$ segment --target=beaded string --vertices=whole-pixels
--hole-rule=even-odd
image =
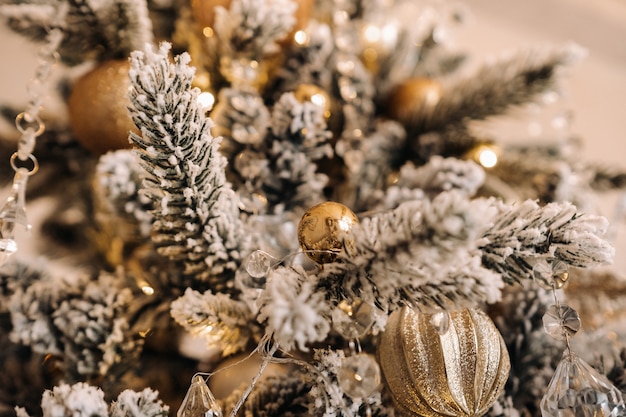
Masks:
[[[26,217],[25,208],[25,196],[28,177],[35,174],[39,168],[38,160],[33,154],[37,137],[41,136],[45,130],[45,125],[39,115],[52,68],[58,57],[58,49],[63,38],[63,25],[69,6],[64,2],[53,12],[49,30],[45,41],[38,53],[38,59],[34,77],[26,87],[29,99],[25,110],[16,116],[15,124],[20,135],[17,151],[10,156],[10,165],[15,173],[10,193],[5,203],[0,209],[0,266],[7,262],[9,257],[17,251],[14,228],[17,223],[28,231],[31,227]]]

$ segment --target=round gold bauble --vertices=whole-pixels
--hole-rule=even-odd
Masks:
[[[199,24],[201,28],[209,27],[213,27],[216,15],[215,8],[219,6],[229,9],[232,0],[191,0],[191,8],[194,20]],[[291,39],[294,33],[305,28],[308,23],[312,13],[313,3],[314,0],[296,0],[298,7],[294,13],[296,21],[287,39]]]
[[[329,95],[319,86],[312,84],[302,84],[295,88],[293,95],[300,103],[309,102],[323,109],[323,115],[326,120],[331,116],[331,101]]]
[[[308,257],[320,264],[334,261],[337,253],[341,251],[346,243],[349,243],[349,234],[353,226],[359,222],[357,216],[345,205],[335,202],[324,202],[312,207],[305,212],[299,223],[297,232],[299,244]]]
[[[407,123],[425,116],[431,112],[440,100],[441,96],[441,85],[437,80],[429,78],[419,77],[415,77],[407,80],[395,87],[389,95],[387,108],[390,117],[403,123]]]
[[[129,138],[129,131],[139,132],[128,113],[129,99],[127,95],[130,84],[129,75],[129,62],[125,60],[115,60],[102,63],[76,80],[72,87],[72,91],[68,99],[68,107],[69,125],[75,137],[82,146],[96,154],[102,154],[112,150],[130,148]]]
[[[391,314],[379,343],[378,356],[386,387],[390,392],[397,410],[404,416],[439,417],[479,417],[487,412],[502,392],[510,370],[510,360],[504,341],[491,319],[482,310],[466,309],[449,313],[447,330],[437,327],[441,317],[417,312],[407,306]]]

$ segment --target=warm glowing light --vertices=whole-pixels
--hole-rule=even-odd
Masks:
[[[203,92],[199,94],[197,99],[199,104],[205,109],[203,110],[211,110],[215,102],[215,98],[213,94],[209,92]]]
[[[309,38],[306,32],[302,30],[298,30],[294,35],[294,40],[297,45],[303,46],[307,44],[309,40]]]
[[[483,167],[488,168],[492,168],[498,163],[498,158],[497,154],[493,149],[485,147],[479,150],[477,155],[478,161]]]
[[[153,295],[155,291],[154,288],[148,285],[143,285],[141,288],[142,292],[147,295]]]
[[[363,36],[366,41],[367,42],[373,44],[377,43],[381,38],[381,31],[379,27],[372,25],[367,25],[364,30],[363,32]]]
[[[214,35],[214,32],[212,28],[207,26],[208,27],[204,27],[202,32],[205,37],[210,38]]]
[[[314,104],[320,107],[325,107],[326,103],[326,99],[323,94],[314,94],[310,97],[310,101]]]

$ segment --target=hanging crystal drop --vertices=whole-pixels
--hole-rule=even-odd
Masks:
[[[552,337],[558,340],[563,340],[567,337],[575,335],[581,329],[581,323],[579,315],[577,311],[565,304],[558,305],[560,306],[554,305],[550,306],[542,318],[545,331]]]
[[[0,266],[4,264],[13,253],[17,252],[17,244],[14,239],[14,229],[16,224],[22,225],[26,230],[30,230],[31,227],[26,217],[25,208],[25,195],[27,180],[30,172],[24,168],[17,168],[13,182],[11,192],[5,203],[0,210]]]
[[[333,328],[341,335],[347,339],[358,338],[366,334],[376,319],[377,308],[358,299],[351,303],[343,299],[338,305],[337,308],[332,311],[332,318]]]
[[[203,377],[196,375],[192,378],[192,382],[187,393],[184,398],[180,407],[177,412],[177,417],[223,417],[222,410],[207,385]]]
[[[535,265],[533,269],[533,279],[543,288],[549,290],[563,288],[569,277],[569,268],[567,264],[558,260],[556,260],[551,263],[544,262],[540,262]]]
[[[554,375],[548,386],[547,391],[541,402],[542,417],[623,417],[626,413],[626,409],[621,392],[609,382],[607,378],[599,373],[579,357],[566,350],[561,361],[558,365]]]
[[[361,353],[345,358],[337,374],[339,384],[344,393],[348,395],[354,399],[367,397],[377,390],[381,382],[380,369],[378,364],[372,355]]]

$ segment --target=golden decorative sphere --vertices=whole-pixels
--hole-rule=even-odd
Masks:
[[[484,415],[495,402],[503,390],[510,370],[510,360],[504,341],[491,319],[482,310],[468,309],[451,312],[446,317],[446,326],[442,327],[440,317],[433,314],[423,314],[404,306],[390,315],[378,348],[379,361],[386,386],[391,394],[396,408],[402,415],[428,417],[478,417]]]
[[[295,89],[294,94],[295,98],[301,103],[310,102],[320,107],[324,110],[323,114],[325,119],[329,118],[331,114],[331,101],[329,95],[319,86],[312,84],[301,84]]]
[[[427,115],[432,111],[439,101],[441,97],[441,85],[437,80],[429,78],[417,77],[405,81],[394,88],[389,96],[388,103],[388,111],[390,117],[403,123],[407,123],[423,117]]]
[[[67,103],[68,107],[69,125],[78,142],[85,148],[96,154],[102,154],[112,150],[130,148],[129,138],[129,131],[139,132],[127,111],[130,101],[127,95],[130,84],[129,74],[129,62],[124,59],[104,62],[75,81]]]
[[[332,262],[336,259],[336,253],[340,252],[346,243],[346,239],[353,226],[359,222],[358,218],[349,208],[342,204],[335,202],[324,202],[312,207],[306,211],[299,222],[297,234],[299,243],[301,247],[306,253],[309,258],[320,264]]]

